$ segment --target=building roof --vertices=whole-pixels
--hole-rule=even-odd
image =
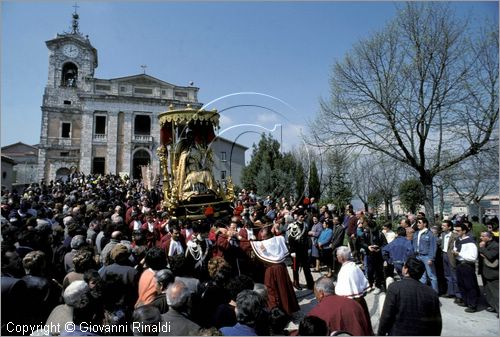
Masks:
[[[17,164],[16,161],[9,157],[4,155],[1,155],[1,161],[4,162],[9,163],[15,165]]]
[[[246,150],[249,148],[245,146],[238,143],[235,143],[234,141],[226,139],[226,138],[220,136],[216,136],[216,140],[218,140],[222,142],[233,144],[233,142],[235,147],[239,147],[245,150]]]
[[[37,146],[34,146],[26,144],[22,142],[19,142],[12,144],[2,147],[1,150],[2,153],[5,153],[11,156],[23,156],[30,155],[37,156],[38,154],[38,150]]]

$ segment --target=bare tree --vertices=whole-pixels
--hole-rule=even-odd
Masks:
[[[430,220],[434,224],[433,180],[436,175],[464,160],[481,152],[498,134],[498,31],[497,24],[489,26],[487,30],[472,33],[465,21],[458,19],[446,4],[411,2],[400,8],[397,18],[382,31],[355,45],[343,60],[335,63],[331,80],[331,100],[321,103],[321,112],[311,129],[321,146],[327,147],[338,146],[365,148],[383,154],[412,168],[417,174],[425,189],[425,208]]]
[[[468,205],[472,204],[477,207],[480,222],[482,218],[482,211],[480,203],[486,196],[492,193],[498,194],[499,189],[498,154],[496,146],[489,151],[486,151],[478,155],[465,160],[443,174],[443,178],[457,195],[461,201]]]
[[[343,148],[333,148],[325,153],[323,171],[323,181],[324,191],[323,196],[329,201],[335,205],[337,212],[341,212],[346,204],[350,203],[352,199],[352,187],[350,179],[349,170],[353,159],[353,155]]]
[[[436,192],[435,197],[439,198],[438,199],[439,205],[438,209],[439,211],[439,219],[443,219],[444,215],[445,199],[445,193],[449,186],[447,179],[444,179],[444,175],[443,177],[444,172],[442,172],[434,178],[433,182],[434,184],[434,188]]]
[[[349,173],[349,180],[351,181],[353,193],[359,198],[364,205],[365,211],[369,210],[370,201],[376,193],[377,199],[383,201],[385,208],[385,215],[386,219],[392,218],[394,213],[392,200],[397,194],[398,186],[407,174],[405,167],[400,163],[393,160],[393,159],[383,155],[364,154],[360,154],[353,157]]]
[[[395,161],[388,157],[383,155],[376,156],[376,162],[372,169],[373,173],[372,172],[371,183],[375,189],[381,196],[383,200],[385,208],[385,218],[387,219],[391,218],[391,223],[393,220],[394,213],[393,203],[393,199],[397,194],[398,188],[400,184],[406,176],[405,170],[400,163]]]
[[[365,212],[369,212],[369,198],[376,190],[373,180],[374,171],[373,168],[375,164],[375,161],[373,157],[369,155],[357,155],[353,161],[350,171],[350,179],[352,183],[352,190],[355,196],[356,196],[360,199],[364,206]]]

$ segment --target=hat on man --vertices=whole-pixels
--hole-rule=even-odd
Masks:
[[[130,256],[130,252],[127,246],[123,244],[119,243],[113,247],[113,248],[110,253],[110,256],[112,260],[116,261],[128,258]]]

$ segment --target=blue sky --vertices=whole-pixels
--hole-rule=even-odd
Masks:
[[[301,131],[307,134],[307,121],[313,118],[319,108],[319,97],[328,97],[330,69],[335,60],[342,58],[357,41],[384,27],[396,15],[396,2],[203,2],[79,2],[80,30],[98,51],[99,65],[94,76],[98,78],[114,78],[142,73],[140,65],[147,64],[147,74],[177,85],[187,85],[191,80],[199,89],[199,100],[203,103],[218,100],[209,107],[222,110],[235,105],[256,105],[265,107],[243,107],[228,109],[222,113],[222,130],[240,123],[255,124],[271,129],[277,123],[283,124],[284,150],[300,143],[297,136]],[[1,146],[21,141],[30,144],[39,143],[42,96],[47,79],[48,51],[44,42],[70,29],[73,2],[25,2],[3,1],[2,5],[1,86]],[[453,4],[459,15],[470,15],[472,25],[481,22],[487,17],[498,25],[498,2],[458,2]],[[237,141],[249,147],[259,137],[250,131]],[[236,95],[222,99],[218,98],[239,92],[258,92],[266,95]],[[224,133],[225,138],[233,139],[242,128]],[[280,140],[280,134],[277,130],[273,135]],[[256,127],[258,133],[264,129]]]

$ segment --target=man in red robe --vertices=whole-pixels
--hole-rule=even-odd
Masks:
[[[266,285],[268,292],[268,307],[271,311],[272,308],[277,307],[290,316],[294,313],[300,310],[300,309],[285,263],[280,263],[278,264],[269,264],[266,269],[264,277],[264,284]]]
[[[268,296],[268,307],[270,310],[277,307],[290,316],[294,313],[300,310],[293,286],[284,261],[288,254],[288,250],[283,236],[273,237],[269,227],[263,227],[262,232],[265,240],[261,241],[252,241],[251,244],[256,256],[265,264],[266,268],[264,276],[264,283],[267,288]]]
[[[355,336],[366,336],[373,335],[371,327],[364,313],[362,306],[352,299],[335,295],[334,289],[335,289],[332,279],[324,276],[316,280],[314,287],[314,294],[319,303],[306,315],[319,317],[325,321],[331,333],[337,331],[345,331]]]

